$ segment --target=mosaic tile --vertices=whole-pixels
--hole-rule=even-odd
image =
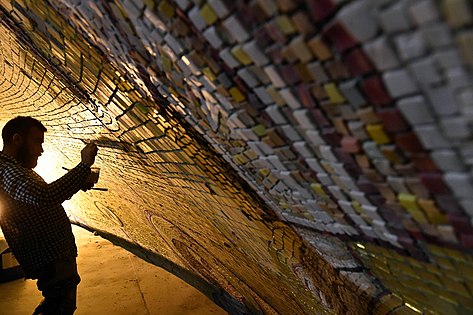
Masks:
[[[158,235],[151,222],[143,229],[160,239],[169,237],[195,249],[196,257],[167,241],[165,258],[186,261],[201,277],[215,281],[222,288],[230,281],[237,299],[247,301],[259,312],[323,313],[326,309],[343,315],[349,309],[358,313],[471,313],[470,250],[473,246],[471,183],[472,147],[470,143],[471,104],[471,14],[468,1],[366,1],[320,0],[309,1],[257,0],[246,3],[223,0],[141,2],[115,1],[106,6],[100,2],[83,2],[73,7],[60,0],[51,4],[1,2],[30,36],[30,42],[80,89],[99,105],[100,110],[73,97],[78,90],[64,90],[56,74],[44,75],[45,67],[33,56],[23,62],[17,51],[27,51],[0,27],[0,67],[2,107],[14,114],[23,111],[13,104],[14,91],[24,88],[31,79],[40,87],[19,97],[21,103],[30,96],[35,104],[22,110],[34,111],[46,122],[51,133],[72,142],[79,137],[114,137],[134,149],[126,154],[118,149],[102,160],[136,164],[131,173],[115,167],[126,185],[143,190],[140,207],[155,208],[159,199],[168,200],[171,193],[178,200],[162,218],[146,212],[151,221],[180,226]],[[316,240],[319,232],[332,237],[330,244],[346,244],[353,236],[352,253],[359,253],[364,266],[378,279],[374,281],[361,271],[338,273],[342,278],[325,278],[326,268],[311,269],[315,251],[336,266],[337,262]],[[229,274],[213,276],[194,261],[218,263],[218,270],[234,270],[234,257],[217,244],[231,231],[241,238],[253,240],[240,247],[246,256],[238,268],[244,279]],[[360,292],[373,292],[373,283],[384,284],[368,307]],[[289,234],[271,224],[295,225],[299,234]],[[150,179],[134,169],[142,164],[157,177]],[[302,252],[293,248],[301,236],[310,247]],[[191,206],[206,214],[201,219],[186,210]],[[143,238],[136,230],[121,229],[135,238]],[[344,290],[334,291],[334,279],[344,284]],[[262,229],[246,230],[251,224],[269,225]],[[146,248],[152,249],[159,245],[145,238]],[[72,100],[67,110],[54,108]],[[277,219],[252,220],[263,215]],[[205,217],[212,222],[196,226]],[[215,222],[218,232],[206,227]],[[107,230],[113,223],[100,221]],[[214,207],[232,219],[213,212]],[[71,17],[66,24],[61,13]],[[213,257],[228,257],[221,263]],[[130,219],[120,214],[121,221]]]

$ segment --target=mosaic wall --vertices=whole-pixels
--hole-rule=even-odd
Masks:
[[[472,152],[473,88],[471,79],[473,60],[473,4],[467,0],[368,0],[138,1],[20,1],[0,0],[0,120],[4,121],[16,115],[34,115],[48,127],[47,155],[37,171],[52,180],[65,172],[62,168],[74,165],[84,141],[96,140],[100,147],[101,185],[109,190],[81,194],[66,204],[72,219],[178,275],[208,294],[231,313],[300,314],[471,314],[473,310],[473,211]]]

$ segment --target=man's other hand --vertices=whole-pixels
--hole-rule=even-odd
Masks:
[[[96,154],[97,156],[98,148],[94,142],[90,142],[82,149],[81,154],[82,163],[86,164],[86,165],[90,166],[94,165]]]

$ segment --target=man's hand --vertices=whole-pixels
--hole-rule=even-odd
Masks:
[[[96,155],[97,155],[98,149],[94,142],[90,142],[82,149],[81,154],[81,159],[82,163],[87,164],[85,165],[91,166],[94,164]]]

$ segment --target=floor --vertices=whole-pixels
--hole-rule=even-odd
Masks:
[[[206,315],[211,314],[220,315],[227,314],[204,295],[177,277],[160,268],[143,261],[127,251],[94,234],[80,227],[72,226],[79,250],[78,265],[82,281],[78,288],[78,308],[75,315],[164,315]],[[35,281],[19,279],[14,281],[0,284],[0,313],[6,315],[16,315],[31,314],[42,297],[36,287]]]

